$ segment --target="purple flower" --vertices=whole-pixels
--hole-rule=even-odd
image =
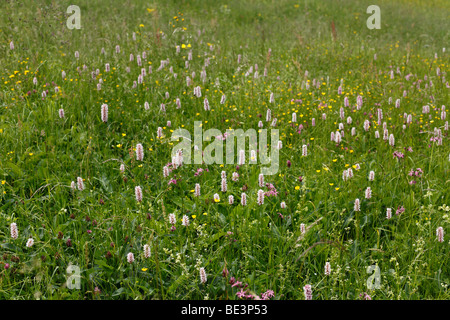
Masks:
[[[242,288],[241,291],[237,292],[236,295],[240,298],[241,298],[245,297],[245,293]]]

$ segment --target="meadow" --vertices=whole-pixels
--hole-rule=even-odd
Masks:
[[[102,299],[239,300],[446,300],[450,299],[449,235],[450,219],[449,75],[450,2],[443,0],[421,1],[292,0],[166,1],[13,0],[0,2],[0,300]],[[273,175],[260,175],[263,163],[249,164],[249,159],[260,159],[260,149],[247,144],[243,162],[236,148],[234,163],[185,163],[183,155],[171,153],[181,139],[171,139],[177,128],[193,133],[198,121],[202,130],[279,130],[279,143],[268,140],[268,148],[278,151],[278,169]],[[380,7],[381,29],[368,29],[366,7],[375,4]],[[78,5],[81,28],[68,28],[68,6]],[[192,145],[192,153],[204,151],[214,141],[226,141],[226,134],[205,141],[199,151]]]

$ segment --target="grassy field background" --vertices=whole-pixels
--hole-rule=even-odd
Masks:
[[[450,272],[449,263],[450,159],[448,124],[449,90],[448,86],[450,5],[446,0],[422,1],[230,1],[39,1],[4,1],[0,2],[0,264],[0,299],[239,299],[239,292],[261,298],[263,293],[273,289],[273,299],[305,299],[303,287],[310,284],[316,299],[382,299],[449,299]],[[163,167],[171,161],[171,131],[181,127],[193,132],[195,121],[203,121],[203,128],[258,130],[258,121],[271,128],[265,117],[269,107],[281,133],[280,171],[264,180],[277,188],[278,196],[266,197],[263,206],[257,204],[258,183],[259,165],[183,165],[164,179]],[[366,7],[374,4],[381,8],[381,30],[368,30]],[[66,28],[68,5],[78,5],[81,11],[81,30]],[[68,289],[66,268],[72,264],[80,267],[81,289]],[[381,288],[369,290],[367,266],[376,265],[380,268]],[[382,109],[387,131],[395,136],[395,147],[383,139],[383,126],[377,123],[377,109]],[[330,133],[338,131],[341,122],[345,133],[340,143],[330,142]],[[83,177],[85,190],[72,190],[71,182]],[[221,192],[221,171],[227,171],[228,191]],[[136,144],[144,145],[144,161],[136,161]],[[109,105],[108,122],[101,122],[101,104]],[[132,87],[143,67],[148,71],[142,84]],[[142,186],[143,202],[135,200],[135,186]],[[10,225],[16,222],[19,232],[17,240],[11,237]],[[355,177],[344,182],[342,174],[351,167]],[[206,283],[200,282],[199,271],[202,266],[208,274]],[[444,242],[437,241],[436,228],[444,228]],[[240,204],[242,191],[247,193],[249,203],[245,207]],[[191,218],[189,227],[180,225],[183,214]],[[201,197],[193,196],[195,183],[201,184]],[[202,98],[193,97],[193,87],[202,88]],[[177,220],[173,231],[168,216],[174,212]],[[145,51],[147,56],[139,67],[135,59]],[[325,262],[331,262],[331,275],[324,275]],[[143,245],[151,247],[151,257],[144,257]],[[419,178],[408,175],[419,168],[424,172]],[[205,96],[210,101],[211,111],[203,110]],[[364,98],[361,110],[356,109],[357,96]],[[354,211],[354,201],[361,199],[361,211]],[[370,200],[363,196],[368,186],[373,190]],[[232,277],[248,287],[232,286]],[[127,253],[132,252],[136,261],[127,263]],[[404,154],[403,160],[393,157],[394,150]],[[162,60],[168,59],[170,64],[158,71]],[[239,172],[239,181],[231,181],[232,172]],[[302,145],[308,145],[308,156],[302,156]],[[386,208],[392,208],[392,219],[386,219]],[[363,130],[364,120],[370,121],[370,130]],[[227,204],[229,194],[235,197],[234,205]],[[367,180],[370,171],[376,172],[374,181]],[[214,193],[220,194],[220,203],[212,201]],[[291,113],[296,112],[298,122],[293,125]],[[25,245],[31,236],[35,242],[30,248]],[[186,69],[190,49],[194,57]],[[163,137],[157,138],[157,128],[162,127]],[[181,99],[181,109],[176,109],[176,97]],[[350,107],[344,107],[344,97],[349,98]],[[59,118],[58,109],[64,109],[65,117]],[[412,123],[406,123],[405,114],[412,116]],[[119,169],[121,162],[127,167],[123,174]],[[203,69],[207,72],[205,82],[200,76]],[[430,113],[422,112],[425,105],[430,106]],[[303,235],[300,224],[309,228]],[[342,106],[346,117],[339,117]],[[186,75],[193,80],[188,87]],[[101,91],[96,88],[102,78]]]

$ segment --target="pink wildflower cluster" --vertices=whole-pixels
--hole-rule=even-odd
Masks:
[[[231,287],[236,287],[240,289],[237,293],[236,291],[236,296],[241,299],[245,299],[264,300],[268,300],[274,296],[274,291],[272,290],[268,290],[259,296],[252,293],[247,289],[248,285],[249,284],[244,284],[240,281],[236,281],[235,277],[231,277],[229,282],[231,285]],[[228,269],[225,274],[228,275]]]
[[[397,157],[398,159],[402,159],[404,158],[404,154],[400,152],[396,151],[394,151],[393,156],[395,158]]]
[[[423,173],[423,172],[421,168],[418,168],[414,171],[412,168],[411,171],[407,174],[412,177],[416,177],[421,178]],[[416,184],[416,182],[417,181],[413,180],[409,182],[412,186],[412,184]]]
[[[203,168],[198,168],[196,172],[195,174],[194,172],[194,176],[200,176],[204,171],[209,172],[209,171],[208,169],[204,170]]]
[[[268,183],[266,183],[266,187],[270,190],[264,193],[265,196],[277,196],[278,194],[277,190],[276,189],[273,185],[274,184]]]
[[[396,211],[396,215],[398,215],[404,212],[405,210],[406,209],[402,206],[401,207],[400,205]]]

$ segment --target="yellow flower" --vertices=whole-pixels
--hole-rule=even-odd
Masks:
[[[7,182],[4,180],[2,180],[1,183],[3,185]]]
[[[195,219],[196,217],[196,215],[192,215],[192,218]]]
[[[301,188],[299,186],[295,186],[295,190],[299,190]]]
[[[140,24],[139,27],[141,27],[141,28],[145,26],[142,24]]]
[[[143,267],[145,268],[140,269],[145,272],[146,271],[149,269],[147,268]]]
[[[156,9],[151,8],[153,9],[147,8],[147,11],[150,13],[155,11]]]
[[[336,187],[335,190],[337,191],[341,188],[338,187]]]
[[[316,170],[317,173],[320,173],[321,170]]]
[[[333,183],[329,183],[330,186],[333,186],[335,184]]]
[[[221,201],[219,200],[221,199],[214,199],[214,200],[216,203]]]
[[[205,216],[208,214],[205,212],[202,214]]]

